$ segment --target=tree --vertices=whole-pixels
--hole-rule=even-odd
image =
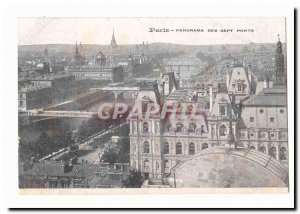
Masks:
[[[118,158],[118,154],[116,150],[117,149],[112,148],[107,151],[105,151],[101,158],[101,161],[106,162],[107,162],[112,165],[112,164],[116,163]]]
[[[131,171],[129,176],[128,177],[123,183],[124,186],[128,188],[140,188],[143,182],[143,176],[142,176],[140,171],[134,170],[132,171]]]

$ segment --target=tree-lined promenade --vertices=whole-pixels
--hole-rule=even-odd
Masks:
[[[118,126],[125,121],[119,120],[107,120],[103,121],[98,118],[93,118],[86,121],[83,121],[79,127],[77,133],[74,134],[71,128],[69,123],[68,123],[62,119],[56,119],[55,122],[43,121],[45,123],[30,127],[39,135],[35,140],[29,141],[25,141],[21,136],[19,146],[19,160],[24,162],[29,161],[32,157],[39,159],[43,157],[48,156],[55,152],[62,151],[63,148],[67,148],[70,150],[78,148],[78,145],[87,141],[93,136],[96,138],[97,132],[100,138],[101,133],[106,131],[110,129],[114,126]],[[19,128],[21,132],[22,127],[19,127]]]

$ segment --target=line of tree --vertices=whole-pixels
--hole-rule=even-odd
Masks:
[[[57,151],[62,148],[66,147],[71,146],[75,143],[70,128],[69,124],[64,122],[64,121],[60,119],[48,124],[47,129],[44,125],[36,126],[31,127],[36,131],[41,133],[39,137],[35,141],[25,142],[21,139],[19,145],[19,159],[22,161],[27,161],[33,157],[42,157],[53,152]]]

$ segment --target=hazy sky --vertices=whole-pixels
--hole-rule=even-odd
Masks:
[[[118,44],[135,44],[142,43],[143,41],[151,43],[158,42],[164,42],[180,44],[192,44],[196,45],[217,44],[243,44],[251,42],[260,43],[273,43],[277,41],[277,34],[280,34],[281,41],[285,43],[285,18],[277,17],[279,18],[19,18],[18,23],[18,39],[19,45],[42,44],[73,44],[77,41],[86,44],[109,44],[111,39],[113,28],[114,28],[116,40]],[[149,28],[162,28],[173,29],[173,32],[149,32]],[[176,32],[176,29],[203,29],[205,32]],[[254,32],[235,32],[239,29],[254,30]],[[233,29],[233,32],[220,32],[221,29]],[[219,32],[207,32],[209,29],[217,29]]]

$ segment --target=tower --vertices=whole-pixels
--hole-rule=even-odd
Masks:
[[[50,60],[49,59],[49,55],[47,47],[44,49],[43,56],[45,62],[49,62]]]
[[[286,76],[284,66],[284,56],[282,52],[282,44],[280,40],[279,33],[278,36],[278,40],[276,48],[275,61],[275,84],[280,85],[282,85],[286,84]]]
[[[149,179],[161,180],[163,167],[162,166],[161,133],[162,127],[159,111],[159,109],[156,113],[152,113],[147,116],[147,111],[155,112],[153,110],[155,105],[160,105],[160,99],[157,82],[144,82],[140,84],[140,90],[135,101],[134,106],[141,110],[137,110],[138,115],[132,115],[128,117],[130,125],[130,166],[135,169],[141,171],[145,179]],[[136,110],[132,110],[132,112],[136,112]]]
[[[75,51],[75,55],[77,58],[79,54],[77,42],[76,43]]]
[[[106,58],[104,54],[100,51],[96,56],[95,60],[95,64],[101,66],[102,66],[106,65]]]
[[[82,49],[81,41],[79,46],[79,48],[77,43],[76,41],[75,49],[74,62],[76,65],[80,65],[84,64],[85,60],[81,53]]]
[[[208,139],[211,146],[225,146],[232,143],[236,137],[237,126],[238,120],[236,113],[235,100],[235,94],[233,93],[228,94],[228,92],[226,89],[226,84],[219,83],[217,95],[216,96],[210,112],[208,116],[208,122],[209,134]]]
[[[44,57],[48,57],[48,51],[47,47],[45,48],[43,53]]]
[[[178,83],[176,81],[175,76],[173,72],[169,72],[169,73],[162,74],[161,77],[161,84],[163,88],[162,87],[163,95],[166,96],[172,93],[173,91],[178,89]]]
[[[110,42],[111,47],[116,48],[117,46],[116,40],[114,34],[114,28],[113,30],[112,39],[111,40],[111,44]]]

